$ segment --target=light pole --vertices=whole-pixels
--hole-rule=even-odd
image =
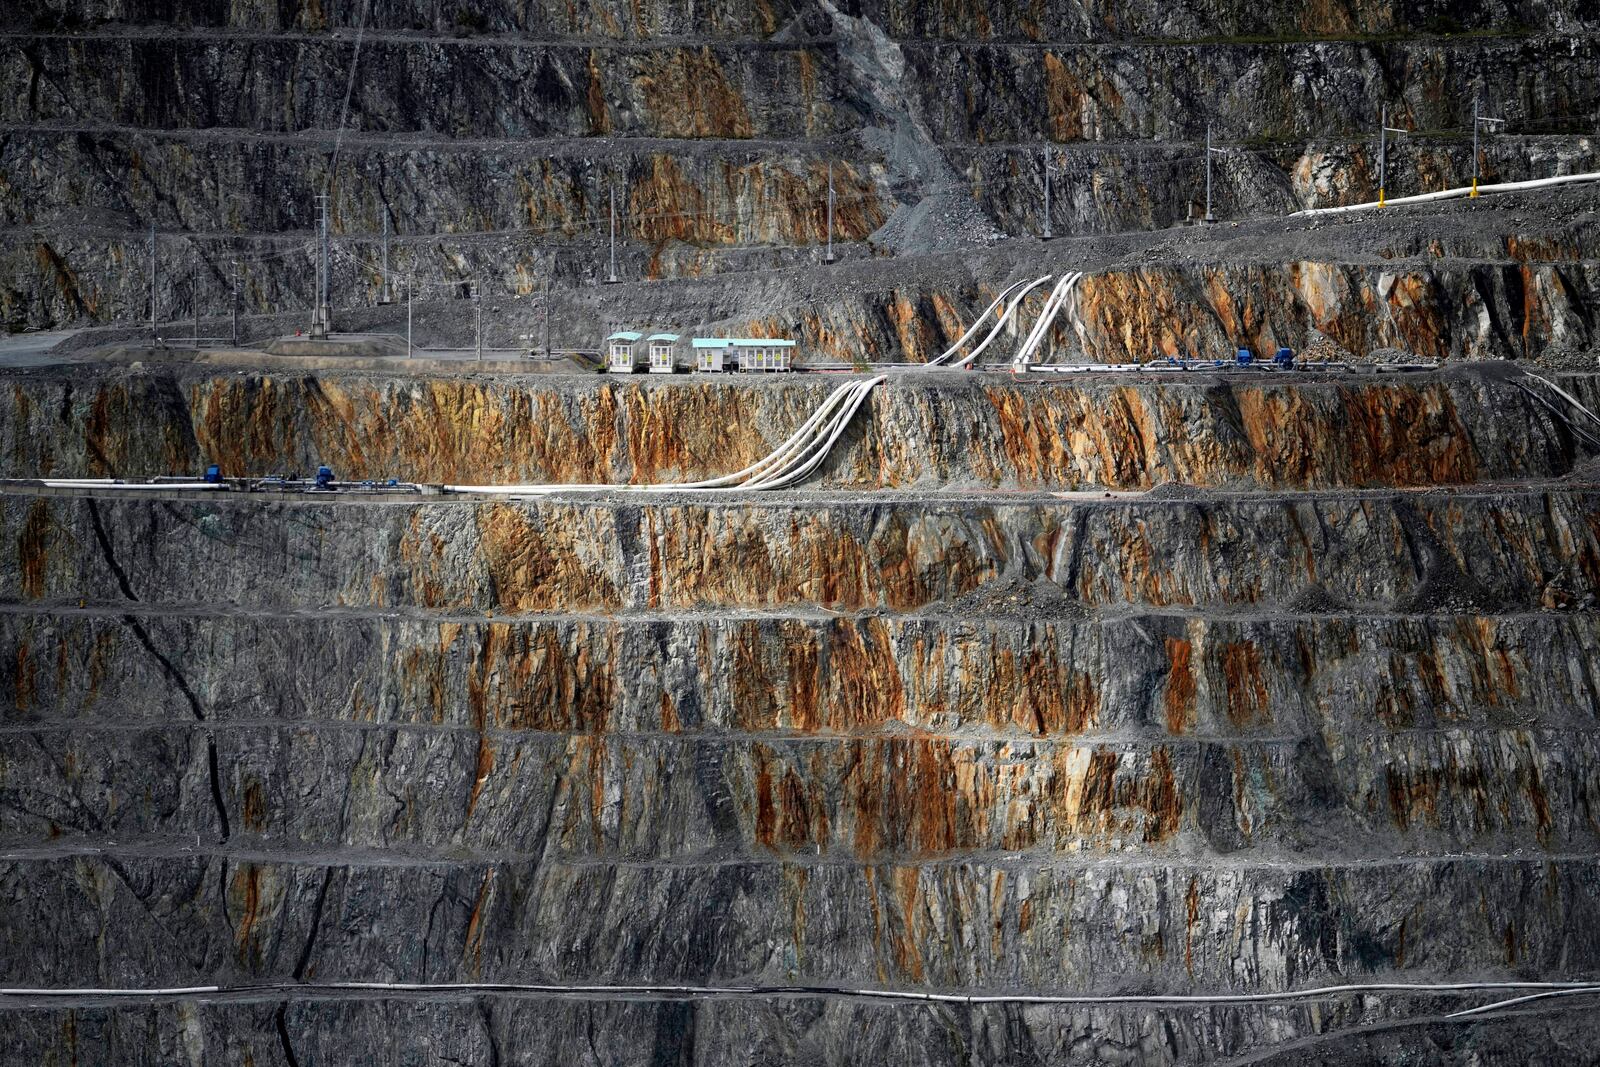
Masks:
[[[835,209],[835,193],[833,177],[833,164],[830,159],[828,166],[827,213],[827,242],[824,263],[835,263],[836,257],[833,248],[834,215]]]
[[[613,184],[610,188],[610,253],[608,283],[618,283],[618,278],[616,272],[616,236],[617,232],[615,187]]]
[[[475,359],[481,363],[483,356],[482,316],[481,294],[475,281],[471,287],[471,298],[473,305],[473,310],[475,326]]]
[[[330,264],[328,201],[328,193],[317,194],[319,209],[320,236],[314,312],[311,333],[311,338],[324,339],[332,332],[328,304]]]
[[[379,301],[380,305],[387,305],[391,303],[393,298],[390,277],[390,238],[391,230],[389,213],[386,207],[383,213],[383,219],[381,281]]]
[[[415,280],[415,275],[406,278],[407,298],[407,357],[411,358],[413,354],[413,304]]]
[[[239,260],[234,259],[232,263],[232,316],[231,343],[233,347],[237,347],[239,343],[240,293]]]
[[[1387,118],[1388,108],[1384,105],[1381,112],[1380,129],[1379,184],[1379,193],[1378,204],[1380,208],[1386,205],[1387,133],[1406,134],[1407,130],[1389,127]]]
[[[1480,173],[1479,134],[1480,124],[1505,124],[1505,119],[1480,116],[1480,102],[1475,94],[1474,102],[1473,125],[1473,166],[1472,187],[1469,195],[1474,198],[1479,195],[1478,188]]]
[[[550,337],[550,320],[551,316],[550,299],[550,277],[553,267],[553,262],[545,274],[543,290],[544,299],[543,316],[543,347],[545,359],[547,363],[551,360]]]
[[[157,328],[157,240],[155,225],[152,221],[150,228],[149,272],[150,276],[150,324],[153,342],[156,336]]]
[[[1043,204],[1043,216],[1042,239],[1049,240],[1053,238],[1051,218],[1051,185],[1052,171],[1048,148],[1042,154],[1044,195]]]
[[[1213,212],[1213,191],[1212,160],[1213,154],[1221,151],[1212,147],[1212,125],[1208,122],[1207,126],[1206,143],[1206,207],[1204,222],[1212,224],[1216,221]]]

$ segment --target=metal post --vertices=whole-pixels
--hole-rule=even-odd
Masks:
[[[1051,220],[1051,169],[1048,148],[1043,155],[1043,170],[1044,192],[1043,215],[1043,239],[1050,240],[1053,236]]]
[[[546,362],[550,361],[552,357],[550,345],[550,319],[551,315],[550,300],[550,274],[548,269],[544,279],[544,309],[543,332],[543,349]],[[554,270],[552,264],[550,269]]]
[[[833,248],[834,213],[835,209],[835,192],[833,178],[833,165],[830,159],[828,166],[827,215],[827,244],[824,262],[833,263],[836,259]]]
[[[410,359],[413,354],[413,305],[415,277],[413,276],[407,279],[407,355]]]
[[[1213,188],[1212,165],[1212,126],[1208,122],[1206,134],[1206,208],[1204,221],[1208,223],[1215,222],[1212,195]]]
[[[315,338],[327,338],[331,333],[331,317],[329,302],[331,266],[330,255],[329,194],[317,194],[320,210],[321,239],[319,245],[317,280],[317,288],[311,336]]]
[[[330,231],[328,195],[324,194],[322,198],[322,257],[323,267],[321,300],[326,318],[330,303],[331,277],[331,262]]]
[[[390,281],[390,223],[389,214],[386,207],[383,214],[382,261],[382,273],[379,304],[387,305],[392,302],[392,289]]]
[[[322,292],[323,320],[326,333],[331,334],[331,252],[329,196],[325,194],[323,198],[322,230],[323,234],[322,248],[323,268],[323,288]]]
[[[1479,114],[1480,102],[1475,93],[1473,116],[1473,164],[1472,185],[1470,197],[1478,197],[1479,163]]]
[[[310,295],[310,336],[318,336],[322,327],[322,194],[317,194],[317,280]]]
[[[150,229],[150,325],[152,333],[152,340],[154,340],[157,329],[157,242],[155,225],[152,221]]]
[[[1470,196],[1475,197],[1479,196],[1478,186],[1481,173],[1479,146],[1479,127],[1483,124],[1491,124],[1504,123],[1504,119],[1482,116],[1480,112],[1480,101],[1475,94],[1474,104],[1473,127],[1473,175]]]
[[[194,344],[197,351],[200,346],[201,314],[201,267],[198,259],[193,270],[192,299],[194,310]]]
[[[240,295],[239,261],[234,259],[233,266],[231,343],[233,347],[237,347],[239,343]]]
[[[608,283],[614,283],[618,281],[616,270],[616,235],[617,231],[615,186],[613,184],[610,188],[610,255]]]
[[[1379,189],[1378,203],[1380,207],[1385,206],[1386,190],[1386,142],[1388,129],[1387,124],[1387,106],[1384,105],[1381,112],[1380,128]]]
[[[475,327],[475,359],[481,362],[483,357],[482,313],[481,296],[477,284],[473,283],[471,289]]]

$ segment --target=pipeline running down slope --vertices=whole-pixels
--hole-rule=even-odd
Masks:
[[[844,384],[835,389],[791,436],[761,459],[737,472],[711,479],[677,483],[561,483],[447,484],[440,487],[445,493],[506,496],[542,496],[572,492],[662,493],[692,491],[753,491],[789,488],[801,483],[823,463],[873,389],[889,377],[886,373]],[[905,370],[932,368],[953,370],[969,368],[1016,318],[1027,295],[1052,278],[1046,274],[1034,280],[1018,282],[1006,287],[947,350],[922,365],[906,365]],[[218,483],[171,480],[148,482],[130,482],[114,479],[42,479],[46,488],[73,489],[105,488],[174,491],[214,491],[226,488]],[[1012,361],[1014,366],[1026,366],[1083,273],[1071,272],[1059,280],[1024,344]],[[979,344],[963,358],[947,363],[970,342],[1001,305],[1006,305]]]

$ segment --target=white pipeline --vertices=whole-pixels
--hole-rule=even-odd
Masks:
[[[609,484],[605,483],[537,483],[514,485],[444,485],[446,492],[512,496],[548,495],[576,491],[639,492],[644,493],[707,490],[733,491],[778,488],[790,485],[820,465],[850,420],[872,390],[887,378],[881,375],[864,381],[846,383],[836,388],[791,437],[765,457],[735,473],[708,480],[680,483]]]
[[[1005,327],[1014,320],[1021,305],[1029,293],[1040,285],[1050,280],[1050,275],[1045,275],[1029,283],[1016,294],[1000,320],[981,344],[964,358],[952,365],[964,368],[973,364],[999,335]]]
[[[1381,204],[1377,201],[1333,207],[1306,209],[1291,213],[1292,217],[1338,214],[1377,209],[1381,207],[1413,205],[1473,196],[1473,186],[1464,186],[1435,192],[1404,197],[1388,198]],[[1477,194],[1507,193],[1540,189],[1570,184],[1600,181],[1600,171],[1548,178],[1477,186]]]
[[[1083,276],[1082,272],[1070,272],[1061,278],[1052,291],[1033,328],[1013,359],[1013,367],[1026,366],[1031,363],[1034,355],[1048,333],[1060,309],[1066,302],[1072,290]]]
[[[127,482],[116,479],[42,479],[41,484],[48,488],[75,489],[94,488],[142,491],[158,490],[165,491],[213,491],[225,488],[222,484],[206,482],[168,482],[160,483],[138,482]]]
[[[971,326],[948,348],[938,356],[927,361],[924,366],[936,366],[941,365],[963,347],[980,329],[991,314],[1023,283],[1017,282],[1001,291],[994,300],[980,315],[975,318]],[[1004,314],[1000,320],[1004,321]]]
[[[1148,1005],[1191,1006],[1288,1002],[1350,994],[1384,994],[1458,997],[1493,991],[1516,992],[1520,995],[1446,1015],[1446,1021],[1480,1016],[1532,1000],[1600,993],[1600,986],[1592,982],[1533,981],[1440,983],[1365,982],[1258,993],[1180,994],[1027,994],[926,992],[903,989],[798,985],[776,986],[744,985],[636,985],[497,983],[422,983],[349,981],[324,983],[269,983],[228,987],[215,985],[141,988],[0,988],[0,997],[35,999],[74,998],[179,998],[348,993],[442,994],[481,993],[600,997],[707,997],[816,996],[971,1005],[1000,1004],[1063,1005]]]
[[[965,357],[950,366],[964,368],[972,364],[1014,318],[1018,309],[1028,293],[1050,279],[1051,275],[1045,275],[1031,282],[1019,282],[1007,287],[952,346],[939,356],[927,362],[926,366],[942,365],[966,344],[977,332],[987,318],[1009,298],[1009,302],[981,343]]]
[[[519,497],[581,492],[652,493],[692,491],[749,491],[792,487],[805,479],[823,463],[869,395],[888,376],[882,374],[866,380],[846,383],[836,388],[790,437],[760,460],[732,474],[694,482],[625,484],[601,483],[533,483],[482,485],[451,484],[440,487],[447,493]],[[1033,280],[1014,283],[1002,290],[955,343],[926,365],[954,369],[970,367],[1016,318],[1026,297],[1052,277],[1045,275]],[[1015,360],[1025,365],[1043,339],[1083,273],[1074,271],[1062,277],[1052,290],[1042,312]],[[213,491],[226,488],[224,484],[205,482],[160,482],[124,483],[114,479],[55,479],[42,482],[46,487],[69,489],[100,488],[181,491]],[[1000,312],[979,344],[962,359],[946,363],[973,339],[996,312]]]
[[[847,383],[835,389],[795,432],[768,455],[739,471],[713,479],[681,483],[610,484],[598,483],[538,483],[503,485],[443,485],[445,492],[507,496],[543,496],[574,491],[650,493],[693,491],[751,491],[792,487],[814,472],[824,461],[868,396],[888,376],[880,375],[864,381]],[[1032,281],[1016,283],[1004,289],[951,347],[928,363],[932,366],[966,367],[976,360],[1013,320],[1027,294],[1051,278],[1046,275]],[[969,355],[951,364],[944,363],[975,336],[984,323],[1004,302],[1005,308],[982,341]],[[1053,319],[1056,308],[1081,274],[1073,274],[1063,279],[1047,304],[1047,319]]]

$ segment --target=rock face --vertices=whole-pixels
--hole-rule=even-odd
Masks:
[[[146,322],[151,310],[149,227],[157,227],[156,331],[171,338],[195,314],[226,316],[236,287],[245,313],[309,314],[318,193],[330,194],[335,307],[393,331],[403,322],[380,271],[379,233],[393,227],[393,272],[418,284],[429,341],[463,343],[451,302],[475,284],[493,303],[490,328],[507,344],[543,322],[542,285],[553,277],[560,342],[590,348],[603,322],[656,317],[671,325],[785,332],[828,359],[924,360],[1008,278],[1034,271],[1038,259],[1089,269],[1081,336],[1060,338],[1092,359],[1214,354],[1242,341],[1268,346],[1328,338],[1357,355],[1396,346],[1430,358],[1523,358],[1585,351],[1592,342],[1593,261],[1575,234],[1536,232],[1569,209],[1487,219],[1469,248],[1398,239],[1386,225],[1303,238],[1288,256],[1265,256],[1253,240],[1189,240],[1179,224],[1204,210],[1205,124],[1217,131],[1216,208],[1223,220],[1273,219],[1301,207],[1368,200],[1377,193],[1376,112],[1419,134],[1390,144],[1389,195],[1464,184],[1474,172],[1469,138],[1473,92],[1510,121],[1477,158],[1490,180],[1568,173],[1590,167],[1597,15],[1579,0],[1464,5],[1047,3],[612,2],[463,5],[167,4],[53,0],[0,14],[0,295],[7,327]],[[1050,224],[1059,236],[1162,230],[1170,246],[1157,264],[1089,240],[1049,255],[1027,238],[1042,232],[1046,151],[1053,175]],[[600,295],[615,192],[623,278],[653,283]],[[829,170],[835,187],[833,238],[849,268],[812,270],[827,239]],[[983,262],[974,252],[1007,235]]]
[[[342,478],[433,482],[687,482],[725,474],[765,456],[835,388],[835,379],[677,379],[437,377],[344,373],[220,374],[199,368],[157,374],[72,368],[15,376],[0,397],[0,476],[147,477],[220,464],[228,475],[267,475],[329,463]],[[1309,371],[1285,379],[1244,381],[1198,374],[1071,386],[947,372],[907,377],[876,391],[816,485],[845,488],[1147,489],[1167,481],[1211,488],[1421,486],[1562,475],[1575,463],[1571,432],[1511,377],[1478,370],[1381,378]],[[1570,386],[1585,394],[1590,378],[1577,377]]]
[[[988,375],[905,375],[881,392],[811,489],[771,496],[577,494],[538,501],[45,492],[12,484],[0,497],[0,894],[0,972],[7,987],[229,987],[148,1002],[0,1000],[0,1033],[23,1062],[720,1064],[760,1062],[1292,1062],[1593,1060],[1592,1026],[1580,1012],[1439,1021],[1477,998],[1351,992],[1225,1005],[966,1003],[961,996],[1269,993],[1348,983],[1582,979],[1600,967],[1596,757],[1600,491],[1582,477],[1589,447],[1532,379],[1464,369],[1393,378],[1316,375],[1023,383]],[[14,373],[4,384],[6,473],[139,474],[222,458],[237,469],[275,470],[333,457],[357,476],[601,479],[696,476],[736,467],[791,431],[826,391],[807,380],[756,383],[240,375],[174,370]],[[788,992],[689,997],[608,989],[645,985],[784,987]],[[949,1002],[868,1001],[829,991],[860,988],[953,994]],[[337,982],[465,983],[455,991],[338,992]],[[1600,379],[1567,375],[1563,387],[1592,398]]]

